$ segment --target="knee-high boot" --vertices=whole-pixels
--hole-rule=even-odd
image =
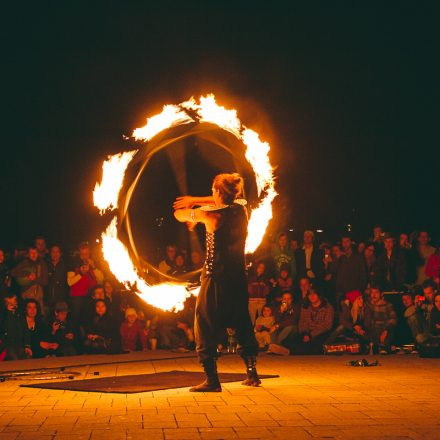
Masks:
[[[218,378],[216,360],[212,357],[201,362],[206,376],[206,380],[202,383],[189,389],[190,392],[221,392],[222,390],[221,385]]]

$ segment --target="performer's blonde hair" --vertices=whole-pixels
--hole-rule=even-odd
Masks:
[[[220,196],[223,202],[227,204],[233,203],[235,199],[243,196],[243,188],[244,184],[243,179],[238,173],[224,173],[217,175],[214,179],[213,184],[213,188],[219,191]]]

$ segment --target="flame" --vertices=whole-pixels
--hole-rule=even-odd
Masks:
[[[138,140],[141,139],[147,141],[151,139],[160,132],[168,128],[183,124],[194,122],[194,120],[183,110],[179,107],[174,105],[165,105],[161,113],[150,118],[147,118],[147,122],[145,126],[138,128],[133,131],[133,137]]]
[[[236,109],[228,110],[216,103],[214,94],[200,97],[199,103],[193,98],[178,105],[165,105],[161,113],[147,119],[146,125],[133,131],[133,138],[148,141],[165,129],[179,125],[198,121],[212,123],[231,133],[246,145],[245,157],[253,168],[260,202],[256,208],[252,210],[248,226],[248,234],[245,247],[246,253],[252,253],[257,249],[263,238],[269,222],[272,217],[272,203],[277,194],[274,184],[274,177],[268,154],[270,150],[269,144],[260,140],[258,133],[243,126],[237,116]],[[117,236],[117,221],[116,216],[102,235],[102,244],[104,256],[113,274],[126,288],[134,290],[137,295],[149,304],[164,310],[181,311],[186,298],[191,295],[197,295],[198,290],[188,290],[188,285],[165,283],[151,286],[142,278],[133,264],[127,249]],[[95,206],[103,213],[108,209],[116,209],[118,205],[118,196],[123,183],[126,169],[137,150],[109,157],[103,164],[103,176],[101,184],[97,183],[93,194]],[[192,111],[191,116],[186,111]]]
[[[104,257],[108,263],[111,271],[119,281],[128,289],[132,290],[143,300],[153,306],[169,311],[179,311],[183,309],[184,303],[187,297],[194,293],[187,290],[184,285],[165,283],[153,286],[148,285],[143,278],[139,276],[132,262],[129,254],[125,246],[117,237],[117,219],[115,216],[102,236],[102,247]]]
[[[137,152],[137,150],[127,152],[119,153],[112,156],[108,156],[108,160],[104,161],[102,166],[103,172],[101,183],[96,183],[93,195],[94,204],[99,210],[102,215],[108,209],[113,210],[117,208],[119,194],[122,187],[126,169],[129,163]]]

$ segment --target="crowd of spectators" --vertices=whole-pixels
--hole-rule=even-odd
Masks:
[[[396,239],[376,226],[369,241],[355,243],[349,235],[343,235],[338,243],[316,243],[314,231],[305,231],[300,241],[281,232],[270,246],[261,246],[259,254],[248,264],[249,311],[260,349],[277,355],[298,354],[321,354],[326,346],[356,342],[363,351],[386,353],[396,352],[396,347],[407,345],[416,350],[426,344],[440,341],[439,250],[431,246],[428,232],[423,231],[410,235],[403,233]],[[86,353],[118,353],[166,348],[184,352],[195,348],[193,326],[195,297],[187,299],[184,310],[178,313],[160,311],[149,306],[133,293],[123,289],[99,261],[93,258],[89,245],[83,242],[72,255],[65,256],[60,246],[54,244],[48,249],[44,237],[38,237],[30,248],[17,248],[9,255],[0,249],[0,360],[34,357],[63,356]],[[181,251],[174,245],[167,245],[162,260],[157,262],[158,272],[145,274],[156,282],[172,278],[196,281],[204,259],[202,253]],[[219,354],[224,350],[235,352],[234,332],[229,328],[219,346]]]

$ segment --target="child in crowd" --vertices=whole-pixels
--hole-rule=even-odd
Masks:
[[[125,321],[121,324],[120,331],[122,347],[122,351],[136,351],[140,349],[144,351],[147,349],[147,337],[143,323],[138,319],[137,313],[134,308],[127,308],[125,312]]]
[[[275,319],[272,313],[272,309],[267,305],[262,308],[262,315],[256,319],[255,328],[255,335],[260,349],[264,350],[269,346],[271,339],[271,334],[274,329]]]

